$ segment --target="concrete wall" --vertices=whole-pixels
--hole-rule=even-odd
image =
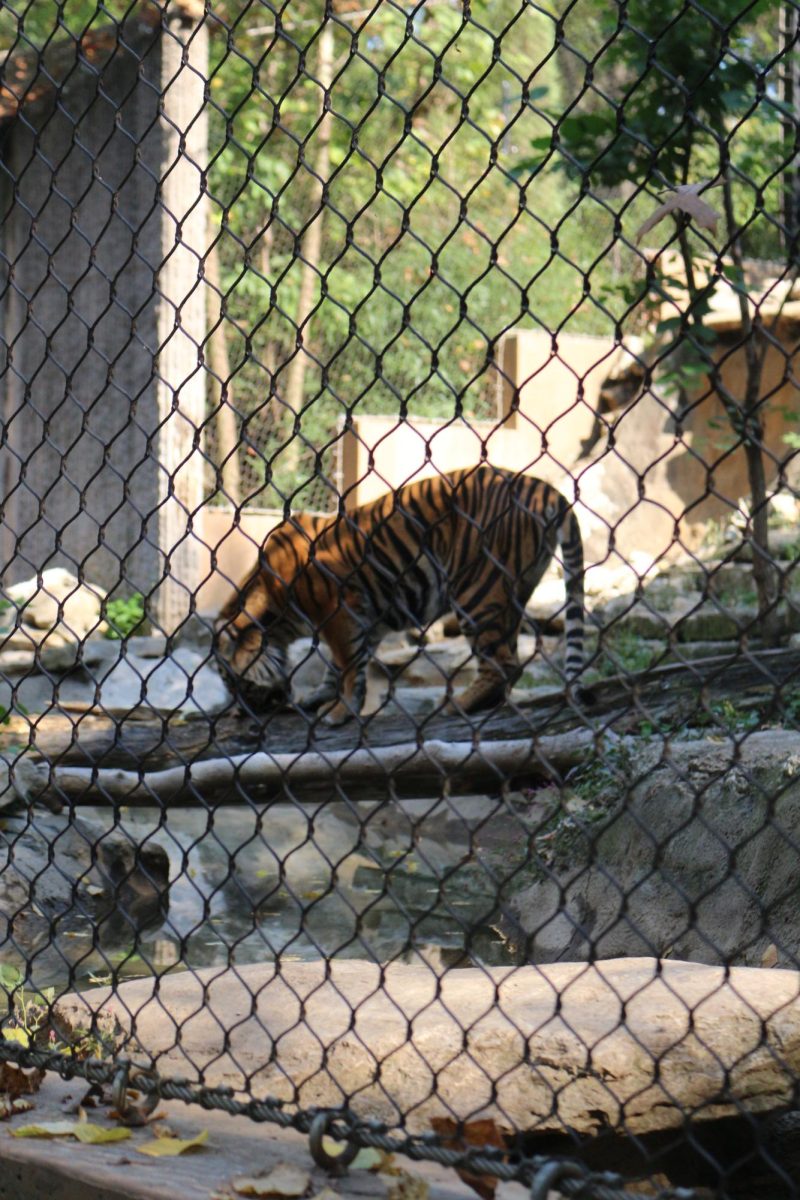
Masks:
[[[737,443],[720,400],[713,393],[696,405],[677,437],[673,413],[675,401],[653,391],[646,393],[616,419],[613,449],[599,445],[593,459],[576,463],[583,509],[582,524],[598,557],[608,553],[610,541],[624,558],[637,549],[655,559],[676,549],[695,550],[707,533],[709,522],[727,519],[750,495],[744,448]],[[770,397],[763,406],[763,444],[768,487],[778,490],[782,465],[790,481],[798,479],[794,453],[784,440],[787,433],[800,429],[792,414],[800,415],[800,392],[791,377],[791,363],[799,341],[795,322],[780,322],[776,329],[776,344],[768,348],[760,394]],[[745,351],[729,344],[718,349],[723,383],[732,397],[744,396],[746,377]]]
[[[110,590],[125,581],[133,590],[148,591],[157,575],[156,539],[146,541],[158,468],[147,450],[158,424],[153,382],[156,341],[155,281],[160,249],[156,183],[160,158],[158,136],[152,131],[159,107],[156,89],[136,86],[140,53],[151,75],[159,76],[152,31],[141,32],[133,53],[119,52],[101,90],[90,72],[76,70],[62,88],[57,107],[47,95],[18,118],[7,136],[3,161],[3,256],[7,274],[3,297],[3,332],[8,349],[3,380],[3,423],[6,436],[2,451],[3,510],[2,580],[9,584],[48,566],[61,565]]]
[[[225,601],[233,587],[244,579],[257,560],[259,549],[269,532],[284,519],[282,511],[255,508],[243,510],[238,516],[231,507],[206,507],[202,512],[197,532],[200,559],[199,576],[201,582],[196,594],[196,609],[202,615],[213,616]]]
[[[714,394],[696,406],[677,439],[673,417],[674,400],[651,391],[644,394],[628,408],[605,418],[614,428],[613,446],[605,434],[587,458],[581,458],[581,444],[591,432],[601,384],[611,371],[633,362],[631,352],[604,338],[559,335],[556,353],[550,337],[542,333],[514,330],[501,349],[502,388],[497,421],[471,425],[419,421],[398,423],[396,417],[356,417],[352,433],[345,434],[344,489],[350,503],[363,503],[413,477],[475,464],[483,457],[498,465],[539,475],[576,499],[590,563],[629,559],[637,553],[652,559],[700,545],[710,521],[728,517],[749,491],[744,450],[735,446],[721,401]],[[783,438],[799,426],[791,414],[800,412],[800,393],[789,368],[798,342],[798,321],[789,318],[776,326],[777,339],[766,356],[762,393],[770,397],[764,408],[764,443],[771,486],[777,486],[780,466],[794,457]],[[732,396],[744,395],[746,363],[743,350],[732,345],[735,330],[719,348],[722,379]]]
[[[355,418],[352,431],[346,431],[343,440],[343,491],[349,504],[363,504],[413,478],[473,465],[484,458],[498,466],[532,473],[561,488],[571,498],[573,491],[571,472],[578,458],[581,443],[591,432],[601,384],[620,352],[609,339],[564,335],[558,339],[558,354],[553,353],[551,337],[532,331],[512,331],[501,346],[501,384],[497,417],[495,421],[446,423],[420,420],[399,422],[396,417],[363,415]]]
[[[205,373],[199,357],[207,326],[204,289],[197,286],[208,238],[200,175],[206,150],[203,79],[206,31],[193,29],[178,9],[164,34],[133,11],[121,35],[103,34],[86,51],[87,61],[67,62],[61,76],[30,91],[37,97],[6,122],[2,160],[2,332],[7,349],[0,394],[4,438],[0,450],[0,577],[5,585],[57,565],[110,591],[143,592],[156,623],[169,632],[183,620],[200,577],[201,553],[191,529],[192,515],[202,503],[202,462],[193,441],[205,415]],[[190,130],[184,152],[177,131]]]

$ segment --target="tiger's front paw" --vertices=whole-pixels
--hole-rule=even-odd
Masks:
[[[351,709],[343,702],[340,701],[327,710],[322,717],[322,721],[326,724],[333,727],[342,725],[353,719],[355,715]]]
[[[301,696],[298,702],[298,707],[305,712],[317,712],[326,704],[330,706],[335,699],[337,693],[320,689],[305,696]]]

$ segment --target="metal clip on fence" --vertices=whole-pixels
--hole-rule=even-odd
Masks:
[[[555,1161],[546,1164],[536,1171],[531,1181],[530,1194],[530,1200],[546,1200],[550,1192],[558,1189],[560,1181],[569,1178],[586,1178],[588,1172],[580,1163],[569,1161]]]
[[[118,1063],[112,1086],[112,1098],[114,1107],[121,1120],[127,1124],[141,1124],[155,1111],[161,1097],[157,1091],[145,1092],[141,1105],[135,1105],[129,1100],[128,1091],[131,1086],[130,1078],[131,1064],[128,1059],[121,1059]],[[155,1076],[152,1072],[137,1070],[137,1076]]]
[[[336,1155],[330,1154],[323,1145],[323,1140],[332,1122],[340,1115],[334,1111],[328,1110],[319,1113],[312,1119],[309,1130],[309,1145],[311,1155],[317,1165],[331,1173],[342,1173],[355,1158],[359,1149],[358,1145],[354,1142],[346,1140],[343,1151]]]

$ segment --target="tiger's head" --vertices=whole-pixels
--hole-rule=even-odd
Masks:
[[[238,690],[260,703],[288,698],[290,687],[287,650],[291,642],[309,632],[308,623],[296,600],[295,587],[308,561],[310,546],[326,523],[326,519],[305,514],[299,514],[286,520],[268,534],[256,564],[242,584],[234,588],[215,620],[215,649],[224,676],[228,676]]]

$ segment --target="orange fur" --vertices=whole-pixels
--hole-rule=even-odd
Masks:
[[[257,695],[287,691],[286,646],[298,636],[318,635],[329,651],[332,669],[309,705],[331,704],[325,718],[335,724],[360,713],[364,698],[367,660],[386,630],[425,626],[452,607],[479,660],[478,678],[454,699],[454,707],[468,712],[497,702],[520,671],[515,646],[524,607],[557,547],[561,547],[567,582],[567,675],[573,679],[581,670],[583,622],[582,551],[578,524],[568,504],[556,490],[539,480],[483,466],[411,483],[371,504],[330,519],[301,514],[284,522],[268,536],[256,567],[223,607],[217,622],[220,650],[231,672]]]

